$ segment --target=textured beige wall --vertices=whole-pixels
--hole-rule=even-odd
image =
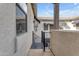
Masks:
[[[50,45],[52,45],[50,47],[53,52],[56,56],[77,56],[78,55],[79,57],[79,31],[73,31],[75,30],[71,31],[67,31],[69,30],[63,31],[65,30],[60,31],[56,30],[52,30],[51,33],[51,39],[50,43],[51,41]]]

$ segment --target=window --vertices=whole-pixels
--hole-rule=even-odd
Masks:
[[[17,35],[23,33],[25,33],[27,30],[27,15],[19,4],[16,4],[16,31]]]
[[[44,30],[48,30],[48,24],[45,24],[44,22]]]
[[[53,29],[54,25],[52,24],[50,24],[50,29]]]

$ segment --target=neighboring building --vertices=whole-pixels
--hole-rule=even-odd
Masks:
[[[77,30],[78,28],[79,30],[79,20],[75,20],[77,21],[73,21],[73,23]]]

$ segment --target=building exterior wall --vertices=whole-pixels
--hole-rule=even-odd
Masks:
[[[16,17],[15,19],[16,15],[15,16],[16,13],[15,12],[16,8],[15,10],[15,5],[13,2],[12,4],[10,3],[6,4],[8,3],[3,3],[1,4],[0,5],[0,55],[13,55],[15,52],[15,43],[16,31],[15,33],[16,29]]]
[[[35,31],[36,34],[40,39],[41,42],[41,31],[44,31],[46,35],[46,38],[50,37],[49,33],[50,31],[50,26],[48,26],[48,30],[44,30],[44,23],[48,24],[52,24],[54,22],[48,21],[42,21],[38,24],[37,31]],[[39,20],[40,20],[40,19],[39,18]]]
[[[27,32],[21,35],[17,36],[17,53],[14,55],[27,55],[30,48],[31,48],[32,42],[32,31],[34,30],[33,27],[33,22],[34,18],[33,15],[34,17],[33,12],[31,6],[31,4],[27,4]]]
[[[14,3],[2,3],[4,4],[0,4],[0,55],[19,55],[17,56],[22,55],[20,56],[24,55],[28,55],[27,54],[32,44],[32,38],[33,24],[34,16],[33,18],[33,13],[31,7],[31,5],[29,4],[27,4],[27,32],[26,32],[22,34],[17,36],[16,33],[16,4]]]
[[[37,31],[34,31],[36,35],[40,38],[41,38],[41,36],[42,26],[41,22],[39,23],[38,24]]]

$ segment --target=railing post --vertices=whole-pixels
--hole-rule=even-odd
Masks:
[[[42,38],[43,48],[44,53],[45,51],[45,32],[42,31]]]

